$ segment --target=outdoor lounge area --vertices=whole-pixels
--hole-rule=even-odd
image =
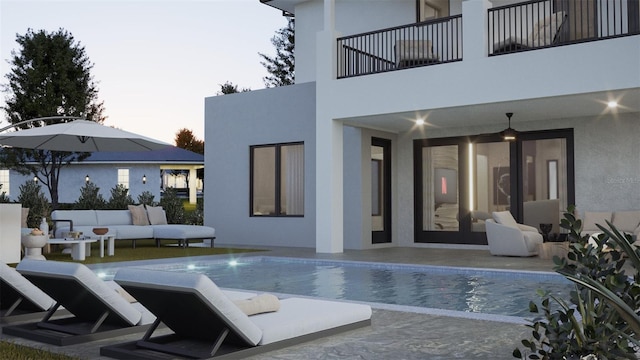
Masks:
[[[387,359],[392,358],[415,359],[449,359],[453,358],[484,359],[510,359],[513,348],[518,345],[516,339],[525,338],[529,332],[523,325],[469,318],[452,317],[445,314],[418,312],[414,309],[388,308],[372,305],[371,325],[334,336],[327,336],[304,343],[294,343],[280,349],[247,357],[251,359],[297,358],[324,358],[328,357],[345,358]],[[421,248],[396,248],[350,251],[339,254],[318,254],[313,249],[276,247],[265,249],[269,255],[283,257],[411,264],[542,271],[550,271],[553,265],[551,261],[537,258],[505,257],[492,256],[487,250],[464,250]],[[10,336],[3,332],[2,339],[39,348],[44,347],[54,352],[63,353],[86,359],[110,359],[100,355],[100,348],[141,339],[142,333],[125,335],[99,341],[61,347],[52,345],[48,346],[32,340]],[[160,336],[170,333],[170,329],[162,328],[157,331]],[[135,265],[162,260],[131,262]],[[226,255],[218,255],[210,258],[231,257]]]

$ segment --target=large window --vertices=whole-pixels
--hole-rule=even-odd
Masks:
[[[259,145],[250,147],[251,164],[250,185],[251,216],[304,216],[304,143],[287,143],[283,144]]]
[[[3,193],[7,196],[11,195],[10,194],[10,171],[7,169],[0,169],[0,194],[1,196]]]
[[[122,185],[124,188],[128,189],[129,187],[129,169],[125,169],[121,168],[119,169],[118,170],[118,185]]]

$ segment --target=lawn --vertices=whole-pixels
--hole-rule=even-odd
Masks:
[[[132,241],[128,240],[115,240],[115,255],[111,256],[99,257],[99,242],[93,243],[92,246],[91,256],[86,257],[86,260],[80,263],[89,264],[114,262],[125,261],[155,259],[179,257],[214,255],[262,251],[258,249],[244,249],[220,247],[193,247],[183,248],[175,246],[166,246],[169,242],[163,242],[160,247],[156,247],[154,239],[136,240],[136,248],[132,248]],[[70,254],[62,254],[59,248],[53,246],[51,252],[44,254],[47,260],[64,261],[72,261]]]

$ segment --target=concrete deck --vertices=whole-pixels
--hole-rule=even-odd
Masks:
[[[529,337],[531,331],[523,325],[509,323],[378,309],[374,309],[371,326],[335,336],[328,337],[252,357],[250,359],[440,359],[513,359],[511,353],[520,344],[520,340]],[[390,248],[356,251],[348,250],[340,254],[316,254],[313,249],[290,248],[271,248],[259,255],[285,256],[307,258],[450,266],[540,271],[553,271],[553,261],[536,258],[494,257],[485,250],[463,250],[420,248]],[[109,359],[99,356],[99,348],[105,345],[138,339],[143,335],[139,334],[79,345],[63,347],[51,346],[5,335],[0,335],[4,339],[34,347],[38,347],[87,359]]]

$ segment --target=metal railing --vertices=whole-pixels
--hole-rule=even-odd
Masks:
[[[640,34],[640,6],[638,0],[534,0],[511,5],[496,7],[488,10],[488,55],[496,55],[571,44],[580,42],[600,40],[616,37]]]
[[[462,60],[462,16],[458,15],[439,19],[380,30],[338,38],[337,43],[338,65],[337,63],[338,78],[343,78],[436,64]]]

